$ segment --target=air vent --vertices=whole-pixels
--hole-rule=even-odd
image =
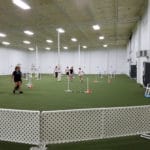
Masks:
[[[150,57],[150,50],[141,50],[137,52],[136,55],[137,58],[142,57]]]

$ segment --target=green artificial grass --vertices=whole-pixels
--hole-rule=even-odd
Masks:
[[[98,140],[93,141],[79,142],[75,143],[61,144],[56,144],[46,146],[49,148],[46,150],[149,150],[150,146],[150,141],[139,137],[138,136],[135,136],[131,137],[116,138],[112,139]],[[11,143],[7,142],[1,142],[0,145],[0,150],[30,150],[28,149],[33,146],[30,145],[20,144]]]
[[[74,80],[70,83],[71,89],[74,91],[71,93],[66,93],[65,91],[67,88],[67,81],[66,76],[63,76],[61,82],[56,81],[53,76],[44,75],[41,80],[37,80],[33,79],[33,88],[31,89],[27,88],[26,84],[27,82],[25,79],[23,82],[23,87],[22,87],[24,94],[13,94],[12,91],[13,87],[13,83],[10,76],[0,76],[0,108],[20,109],[35,110],[48,110],[71,109],[86,108],[109,107],[127,106],[142,105],[150,105],[150,99],[144,97],[144,89],[137,84],[135,80],[130,79],[124,75],[120,75],[113,79],[111,83],[107,83],[107,77],[102,79],[98,78],[99,82],[97,83],[92,82],[96,79],[95,75],[84,76],[84,82],[80,84],[79,78],[76,76]],[[90,89],[92,89],[92,94],[85,94],[84,92],[86,89],[86,77],[89,77]]]
[[[113,139],[97,140],[93,141],[74,143],[64,144],[50,145],[48,146],[48,150],[149,150],[150,146],[150,141],[142,138],[133,136],[134,137],[113,138],[115,139]]]
[[[74,80],[70,83],[71,89],[74,91],[71,93],[67,93],[63,92],[67,89],[67,81],[66,76],[63,76],[61,83],[56,81],[53,76],[43,75],[41,80],[37,80],[33,79],[33,88],[29,89],[26,85],[27,81],[23,80],[23,87],[22,87],[24,94],[12,94],[13,87],[13,83],[10,76],[0,76],[0,108],[18,109],[35,110],[50,110],[71,109],[86,108],[109,107],[127,106],[150,105],[150,99],[144,97],[144,89],[133,80],[124,75],[119,75],[109,83],[107,81],[107,77],[102,78],[98,78],[99,82],[97,83],[92,83],[97,77],[94,75],[89,75],[84,77],[84,83],[80,83],[79,78],[76,76]],[[137,137],[130,137],[118,138],[103,140],[98,140],[92,141],[63,144],[49,145],[47,150],[130,150],[134,149],[139,150],[149,150],[150,144],[149,140],[146,140],[136,136]],[[0,150],[29,150],[30,145],[18,144],[6,142],[0,142]],[[84,92],[86,89],[86,77],[88,77],[90,82],[90,89],[92,89],[92,94],[85,94]]]

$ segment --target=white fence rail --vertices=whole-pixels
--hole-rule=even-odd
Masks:
[[[109,108],[87,109],[68,110],[58,111],[46,111],[42,112],[41,117],[41,142],[45,144],[59,143],[72,142],[89,140],[96,139],[100,139],[116,137],[135,135],[138,135],[144,133],[149,133],[150,131],[150,106],[140,106],[138,107],[125,107]]]
[[[150,132],[150,107],[148,106],[140,106],[138,107],[131,107],[113,108],[109,108],[105,110],[104,121],[104,138],[109,138],[116,137],[137,135]]]
[[[62,143],[66,142],[79,141],[91,139],[98,139],[103,137],[103,110],[97,110],[92,109],[90,110],[72,110],[56,111],[46,112],[42,112],[41,117],[41,139],[42,143],[48,144],[57,143]]]
[[[32,111],[18,110],[4,109],[0,109],[0,139],[1,141],[5,141],[21,143],[30,144],[39,145],[40,141],[40,112],[38,111]]]
[[[49,111],[44,111],[40,113],[39,111],[10,110],[4,109],[0,109],[0,141],[8,141],[13,142],[30,144],[39,145],[39,149],[46,150],[45,145],[51,144],[73,142],[89,140],[111,138],[116,137],[138,135],[143,134],[150,133],[150,106],[135,106],[133,107],[122,107],[106,108],[84,109],[69,110]]]

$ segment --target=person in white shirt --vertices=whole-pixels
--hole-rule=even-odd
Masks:
[[[55,66],[54,73],[56,80],[58,77],[58,66]]]
[[[84,73],[82,69],[80,67],[78,73],[78,75],[81,83],[82,81],[83,83],[83,77]]]
[[[59,69],[57,69],[58,73],[57,81],[61,81],[61,68],[59,64],[57,68]]]

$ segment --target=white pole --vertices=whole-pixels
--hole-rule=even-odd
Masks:
[[[108,49],[107,58],[107,74],[109,78],[109,51]]]
[[[69,77],[68,79],[68,91],[70,91],[70,86],[69,83],[70,85],[69,81]]]
[[[87,88],[85,92],[87,94],[91,94],[92,92],[89,88],[89,80],[87,76]]]
[[[78,60],[79,58],[78,62],[79,60],[78,64],[79,62],[79,67],[82,67],[80,66],[81,64],[81,49],[80,51],[81,48],[79,43],[78,50]]]
[[[58,65],[60,65],[60,34],[58,30]]]
[[[109,66],[109,51],[108,49],[107,56],[107,70],[108,80],[109,78],[109,69],[110,71]]]
[[[69,93],[70,92],[72,92],[71,88],[70,90],[70,81],[68,76],[67,86],[67,90],[64,91]]]
[[[116,63],[114,73],[114,77],[115,77],[117,73],[117,69],[118,59],[118,47],[116,50]]]
[[[147,7],[148,13],[148,33],[147,31],[148,35],[148,41],[150,40],[150,0],[148,0],[148,7],[147,5],[148,9]],[[148,42],[148,48],[149,46],[150,48],[150,42]]]
[[[87,91],[89,88],[89,80],[87,76]]]
[[[39,61],[38,58],[39,60],[38,55],[38,48],[36,44],[36,68],[38,68],[39,62]]]
[[[36,72],[36,79],[39,80],[39,59],[38,46],[36,44],[36,69],[35,67],[36,71],[35,74]]]

